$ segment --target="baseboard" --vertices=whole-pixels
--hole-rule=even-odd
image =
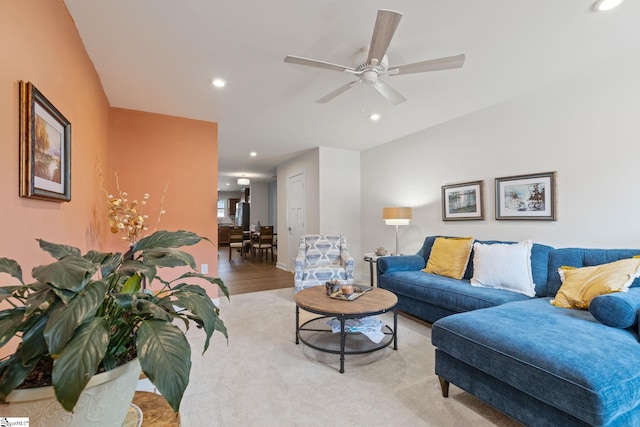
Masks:
[[[293,273],[293,271],[289,269],[287,265],[280,262],[276,262],[276,268],[278,268],[285,271],[292,273]]]

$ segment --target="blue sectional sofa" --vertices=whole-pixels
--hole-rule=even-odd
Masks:
[[[425,239],[423,246],[416,255],[382,257],[377,259],[377,285],[398,295],[398,309],[432,323],[441,318],[452,314],[490,307],[510,302],[532,299],[524,295],[508,291],[468,286],[460,287],[460,280],[422,272],[429,258],[435,239],[441,236],[430,236]],[[536,296],[547,296],[548,260],[552,247],[534,243],[531,252],[531,264],[533,279],[536,286]],[[473,274],[473,250],[462,280],[468,284]],[[478,241],[480,243],[513,243],[497,241]]]
[[[535,298],[514,292],[470,286],[468,282],[473,273],[473,252],[463,279],[457,280],[422,272],[436,237],[430,235],[417,255],[378,258],[378,286],[398,294],[398,308],[432,323],[432,342],[436,349],[435,373],[439,376],[444,397],[448,395],[448,386],[452,383],[526,425],[535,426],[640,426],[640,347],[637,318],[640,307],[640,279],[636,279],[628,292],[605,295],[593,300],[590,311],[562,308],[549,304],[562,284],[557,270],[562,266],[584,267],[608,263],[640,254],[640,250],[589,249],[571,248],[556,249],[534,243],[531,253],[532,270],[536,292]],[[618,323],[592,310],[599,298],[616,300],[615,316],[632,316]]]

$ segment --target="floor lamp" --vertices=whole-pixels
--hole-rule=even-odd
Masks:
[[[398,225],[408,225],[412,218],[412,208],[408,207],[384,207],[383,210],[383,219],[387,225],[395,225],[396,229],[396,236],[395,255],[399,255],[399,232]]]

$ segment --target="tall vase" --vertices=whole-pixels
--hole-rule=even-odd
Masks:
[[[121,427],[133,398],[140,373],[140,366],[137,358],[114,369],[96,375],[91,379],[82,393],[72,413],[67,412],[56,399],[53,386],[30,389],[16,389],[7,398],[8,405],[2,405],[1,412],[3,417],[28,417],[30,427]]]

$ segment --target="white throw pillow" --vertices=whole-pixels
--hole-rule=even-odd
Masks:
[[[532,276],[530,259],[532,244],[531,239],[522,242],[513,244],[490,244],[474,243],[473,276],[470,281],[472,286],[501,289],[521,293],[530,297],[535,297],[535,286]]]

